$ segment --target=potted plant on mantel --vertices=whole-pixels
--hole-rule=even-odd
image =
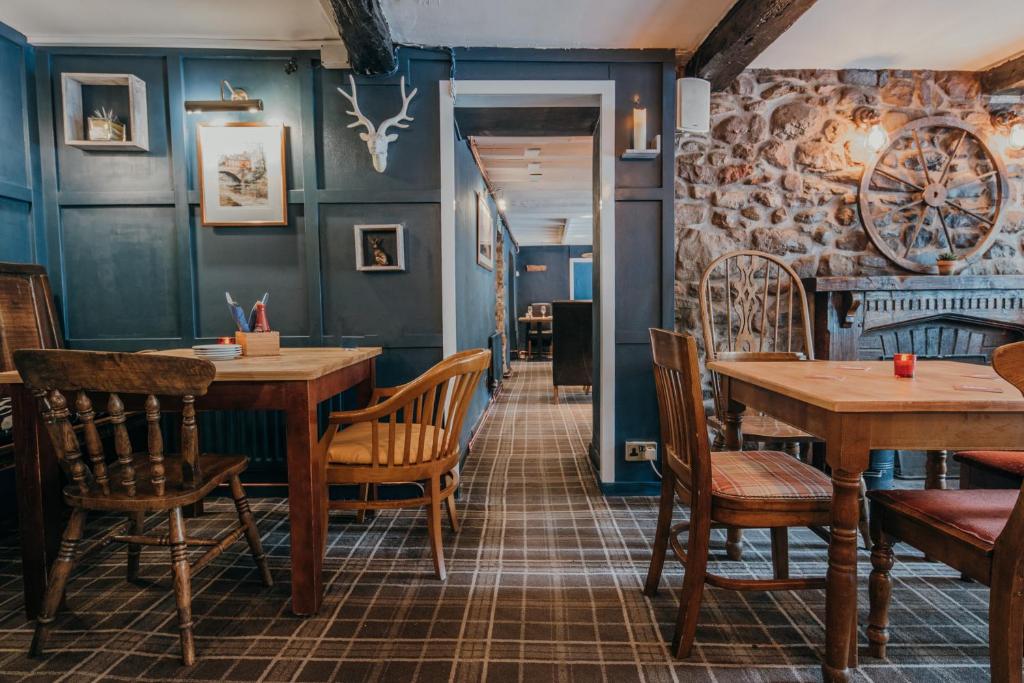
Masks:
[[[936,261],[936,265],[939,275],[953,275],[956,269],[958,258],[954,253],[948,251],[939,254]]]

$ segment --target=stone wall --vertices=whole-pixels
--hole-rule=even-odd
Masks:
[[[802,276],[907,273],[883,256],[871,243],[861,221],[857,202],[858,188],[865,162],[870,159],[863,133],[850,120],[857,106],[869,105],[877,109],[888,132],[923,116],[950,115],[974,125],[1007,164],[1011,192],[999,236],[987,253],[967,270],[972,274],[1024,273],[1022,190],[1024,186],[1024,154],[1006,148],[1005,137],[993,131],[977,79],[972,73],[913,71],[750,71],[744,72],[729,90],[712,96],[712,133],[707,136],[676,136],[676,328],[700,335],[696,286],[703,270],[714,257],[735,249],[752,248],[784,256]]]

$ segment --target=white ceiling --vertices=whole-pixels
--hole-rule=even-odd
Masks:
[[[820,0],[754,62],[755,68],[887,68],[980,69],[1024,51],[1024,2],[1017,0]],[[383,9],[398,42],[436,46],[591,48],[670,48],[692,52],[724,15],[734,0],[382,0]],[[27,35],[31,43],[42,45],[74,45],[275,48],[314,48],[328,40],[337,40],[337,31],[323,9],[323,0],[1,0],[0,21]]]
[[[316,48],[325,40],[338,39],[338,33],[326,16],[319,0],[3,0],[0,4],[0,20],[26,35],[31,43],[39,45],[61,44],[115,46],[212,47]]]
[[[592,214],[592,179],[593,139],[588,136],[574,137],[474,137],[485,172],[500,197],[506,204],[505,213],[514,236],[521,246],[549,244],[591,244],[593,227]],[[531,175],[530,164],[540,164],[532,170],[541,175]]]
[[[733,0],[382,0],[382,6],[397,39],[402,42],[435,46],[576,48],[679,48],[691,50],[697,47],[733,4]]]
[[[1009,58],[1024,51],[1024,1],[1016,0],[819,0],[788,31],[762,53],[752,67],[775,69],[828,68],[978,70]]]

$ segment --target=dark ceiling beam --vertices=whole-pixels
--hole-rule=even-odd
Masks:
[[[698,77],[710,81],[712,90],[723,90],[770,45],[789,28],[793,25],[800,16],[815,4],[815,0],[737,0],[725,17],[710,33],[683,68],[685,75]]]
[[[380,6],[379,0],[328,0],[324,3],[332,12],[341,37],[347,49],[351,66],[357,74],[368,76],[388,75],[394,73],[398,67],[394,44],[389,27]]]
[[[1003,92],[1008,90],[1024,88],[1024,52],[1010,59],[997,64],[980,72],[980,80],[983,92],[990,94]]]

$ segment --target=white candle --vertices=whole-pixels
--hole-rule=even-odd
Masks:
[[[633,113],[633,148],[637,150],[645,150],[647,147],[646,122],[646,108],[634,108]]]

